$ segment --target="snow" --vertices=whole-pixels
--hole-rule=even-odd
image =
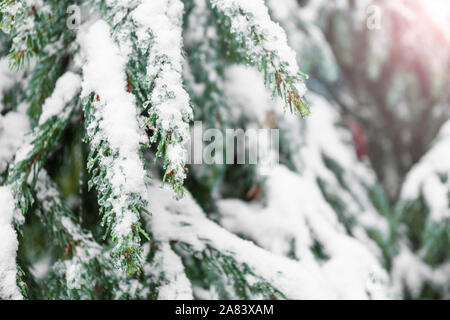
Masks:
[[[258,41],[245,41],[245,45],[239,53],[245,56],[252,65],[264,64],[264,59],[270,59],[271,63],[266,65],[268,74],[275,74],[284,68],[288,74],[295,77],[300,72],[296,58],[296,54],[292,48],[288,45],[285,31],[276,23],[272,21],[267,8],[262,0],[211,0],[212,7],[230,19],[231,23],[230,31],[236,39],[243,41],[245,39],[254,39],[255,34],[260,37]],[[300,97],[303,97],[306,92],[306,87],[303,82],[298,81],[293,84]]]
[[[17,73],[10,69],[9,66],[9,62],[7,58],[0,58],[0,94],[1,94],[5,91],[9,90],[13,85],[17,79]],[[3,108],[1,104],[0,103],[0,112]]]
[[[373,274],[387,282],[387,275],[383,270],[377,258],[362,243],[346,234],[329,205],[323,199],[319,189],[283,166],[279,166],[273,170],[272,174],[266,182],[266,198],[263,205],[255,203],[249,205],[239,200],[219,200],[218,205],[222,224],[233,233],[242,234],[251,239],[261,246],[277,254],[286,256],[293,250],[296,257],[301,261],[308,261],[315,264],[310,248],[314,239],[320,242],[326,255],[330,257],[328,261],[323,262],[321,268],[331,284],[335,285],[339,298],[348,299],[367,299],[367,283],[369,275]]]
[[[164,276],[164,279],[158,289],[158,300],[192,300],[193,296],[191,284],[184,272],[184,267],[180,257],[175,254],[167,242],[163,242],[158,246],[158,250],[154,258],[154,263],[150,266],[151,274],[157,275],[161,272]]]
[[[373,186],[376,181],[374,174],[367,165],[357,159],[351,140],[350,133],[336,125],[339,121],[339,115],[335,107],[323,98],[310,92],[308,99],[311,104],[311,115],[306,119],[301,121],[294,115],[280,112],[283,102],[278,99],[273,100],[265,88],[262,77],[256,70],[242,66],[233,66],[226,70],[225,93],[235,120],[244,115],[249,123],[261,123],[260,119],[269,114],[276,115],[277,126],[280,130],[280,135],[288,137],[285,147],[290,153],[294,167],[311,186],[317,187],[317,180],[319,179],[325,182],[327,192],[335,195],[341,199],[345,205],[345,215],[347,219],[354,218],[358,221],[352,231],[359,239],[367,243],[375,252],[379,250],[375,244],[369,240],[363,228],[369,229],[374,228],[386,236],[389,232],[387,222],[372,205],[367,193],[367,189]],[[324,155],[334,160],[342,169],[342,178],[346,185],[346,188],[341,185],[333,171],[329,169],[323,159]],[[324,198],[319,201],[326,202]]]
[[[34,263],[33,264],[30,270],[32,274],[37,280],[41,280],[45,278],[51,268],[52,262],[50,255],[47,255],[42,258]]]
[[[30,130],[29,120],[26,114],[25,105],[20,105],[17,111],[10,111],[4,115],[0,115],[0,172],[3,172],[7,167],[8,163],[12,162],[15,154],[26,141],[26,135]]]
[[[53,116],[57,116],[61,113],[68,102],[74,98],[75,94],[79,91],[81,83],[81,77],[74,73],[69,71],[60,77],[56,83],[55,88],[51,96],[47,98],[42,107],[42,112],[41,116],[39,120],[39,125],[44,123]]]
[[[13,225],[13,219],[15,208],[15,202],[10,187],[6,186],[0,186],[0,202],[2,206],[0,213],[0,299],[22,299],[22,296],[16,283],[17,279],[16,254],[18,248],[18,241],[16,232]]]
[[[185,148],[185,143],[190,140],[189,122],[193,117],[192,109],[189,102],[189,96],[183,87],[182,78],[182,68],[184,61],[182,54],[182,16],[184,8],[182,2],[177,0],[144,0],[132,13],[134,20],[138,27],[136,33],[138,37],[138,43],[151,43],[147,66],[147,81],[154,81],[150,99],[146,104],[151,104],[150,117],[156,116],[155,129],[151,142],[158,143],[156,139],[160,134],[162,139],[168,139],[164,136],[170,133],[170,150],[175,151],[170,153],[169,161],[166,167],[167,172],[173,172],[176,180],[182,183],[186,176],[184,166],[187,160],[187,152],[181,152],[180,149]]]
[[[82,89],[82,98],[95,94],[93,105],[95,120],[88,130],[90,135],[98,128],[91,142],[93,149],[105,141],[112,150],[113,156],[102,156],[99,160],[107,172],[106,178],[113,189],[111,204],[117,215],[112,231],[122,244],[127,240],[139,216],[129,209],[129,195],[152,199],[152,216],[145,216],[146,226],[154,238],[157,249],[151,264],[144,262],[143,277],[161,278],[158,299],[218,298],[220,294],[213,285],[208,290],[189,281],[179,243],[188,244],[197,252],[206,252],[211,247],[250,267],[255,274],[266,279],[292,299],[334,298],[353,299],[380,299],[392,297],[388,276],[381,263],[381,250],[368,235],[368,230],[378,230],[386,238],[389,234],[388,224],[369,199],[368,190],[377,183],[369,161],[359,161],[352,145],[350,132],[339,126],[343,119],[333,104],[312,91],[308,96],[313,114],[305,121],[281,112],[283,102],[270,96],[259,73],[243,66],[229,66],[223,83],[215,63],[218,57],[210,43],[219,40],[214,25],[209,19],[206,1],[194,0],[195,7],[189,19],[190,33],[183,34],[183,2],[178,0],[106,0],[105,4],[115,12],[111,25],[124,21],[124,25],[112,33],[110,25],[100,20],[77,33],[82,52],[83,79],[74,72],[66,72],[57,82],[53,94],[45,101],[39,125],[65,113],[67,103]],[[261,188],[260,198],[249,201],[221,198],[219,187],[212,191],[217,211],[206,214],[188,191],[181,201],[173,201],[173,192],[159,188],[160,180],[147,181],[140,153],[141,145],[146,139],[139,127],[137,102],[132,93],[127,91],[127,63],[134,54],[130,34],[136,30],[138,48],[149,53],[146,75],[147,82],[152,84],[147,101],[151,115],[156,117],[154,144],[166,140],[165,167],[181,185],[186,176],[184,165],[188,159],[185,144],[189,139],[189,123],[194,115],[183,82],[183,39],[192,46],[202,46],[199,61],[207,77],[194,84],[195,93],[204,94],[205,82],[216,83],[231,109],[231,123],[243,120],[248,128],[275,127],[280,129],[286,141],[283,164],[274,166]],[[278,55],[269,73],[286,66],[291,75],[297,74],[300,64],[304,70],[318,70],[320,76],[330,82],[337,78],[336,61],[318,26],[319,12],[329,4],[324,1],[311,1],[301,10],[295,0],[267,0],[270,14],[286,31],[272,21],[263,0],[209,0],[213,8],[230,19],[232,36],[249,46],[240,53],[257,66],[260,56]],[[118,298],[129,296],[147,297],[151,286],[122,275],[109,267],[109,254],[65,212],[57,190],[43,170],[39,173],[35,193],[42,210],[54,211],[57,222],[77,244],[73,257],[62,261],[52,272],[59,268],[69,290],[80,290],[93,284],[86,268],[97,259],[105,264],[107,275],[119,278],[119,290],[113,293]],[[402,201],[415,201],[422,195],[427,205],[431,221],[439,223],[449,218],[450,165],[444,159],[450,159],[450,121],[442,129],[432,148],[409,173],[402,190]],[[391,277],[396,293],[408,288],[414,296],[419,296],[425,282],[442,289],[450,280],[450,262],[432,268],[424,262],[424,252],[411,252],[402,238],[398,254],[393,260]],[[17,285],[16,255],[18,242],[14,225],[19,220],[10,186],[2,186],[0,193],[0,299],[22,298]],[[26,103],[22,103],[14,110],[0,116],[0,173],[12,162],[24,160],[31,149]],[[370,33],[369,77],[377,79],[390,42],[385,32]],[[18,78],[8,67],[6,59],[0,59],[0,94],[11,88]],[[401,98],[405,95],[401,82],[392,84],[388,97],[394,105],[399,105],[402,119],[410,117]],[[35,277],[44,279],[51,261],[46,257],[32,265]],[[398,1],[385,6],[390,10],[399,10],[407,20],[414,21],[416,14]],[[353,19],[355,25],[364,25],[364,9],[371,1],[358,1]],[[415,32],[406,32],[404,43],[429,49],[428,42],[417,41]],[[25,17],[18,31],[33,30],[36,22],[32,17]],[[444,57],[436,52],[433,68],[441,68]],[[36,2],[40,12],[50,14],[49,8],[40,0]],[[348,31],[345,21],[336,27],[341,37]],[[333,207],[327,195],[338,199],[342,208]],[[259,41],[251,41],[253,31],[265,37]],[[348,1],[337,1],[338,8],[347,10]],[[314,247],[319,243],[324,256],[319,257]],[[437,5],[427,7],[435,19]],[[334,170],[324,158],[332,159],[338,168]],[[24,46],[20,38],[15,38],[16,49]],[[448,30],[444,20],[438,20],[441,30]],[[253,283],[259,279],[247,274],[246,280]],[[19,7],[10,5],[8,13],[13,14]],[[144,257],[150,252],[148,242],[144,247]],[[344,63],[353,61],[351,56],[343,56]],[[299,83],[300,96],[307,88]],[[52,52],[54,48],[47,46],[46,51]]]
[[[444,293],[444,299],[449,299],[450,290],[446,287],[450,279],[450,263],[448,262],[444,263],[437,267],[433,268],[426,264],[418,255],[411,252],[405,244],[400,245],[399,254],[394,259],[392,265],[391,277],[395,288],[395,291],[400,293],[403,292],[405,287],[410,291],[413,297],[419,297],[425,283],[430,285],[435,288],[440,288]]]
[[[431,221],[438,222],[450,217],[450,206],[448,197],[448,193],[450,189],[450,164],[442,159],[450,159],[450,121],[448,121],[441,129],[439,134],[430,150],[426,153],[418,163],[414,165],[407,175],[401,191],[401,198],[406,201],[414,201],[418,199],[421,193],[423,194],[425,201],[429,208],[429,212]],[[441,180],[445,175],[448,179]]]
[[[240,263],[247,263],[256,274],[262,276],[292,299],[337,298],[384,298],[388,296],[387,277],[376,257],[358,241],[347,236],[337,222],[333,212],[320,198],[319,191],[304,182],[298,175],[280,166],[276,168],[267,184],[269,196],[267,208],[246,204],[238,200],[219,200],[219,210],[224,218],[220,221],[231,233],[208,219],[188,193],[181,201],[173,202],[169,192],[154,186],[149,187],[150,197],[160,200],[153,205],[153,215],[148,218],[147,226],[158,241],[177,241],[190,244],[197,251],[203,251],[206,245],[212,246],[221,252],[228,252]],[[312,237],[311,229],[324,244],[326,252],[333,258],[325,263],[315,261],[309,249]],[[284,257],[293,238],[295,241],[296,254],[300,256],[298,262]],[[232,234],[241,232],[255,241],[261,248]],[[302,209],[303,203],[308,198],[310,204],[318,204],[319,208]]]
[[[218,26],[215,22],[216,18],[213,11],[208,6],[208,1],[200,0],[195,0],[194,5],[188,16],[183,38],[185,46],[189,54],[189,63],[185,65],[184,72],[184,77],[189,89],[192,100],[200,104],[195,110],[195,118],[199,119],[214,118],[213,114],[220,115],[220,119],[216,119],[208,125],[212,127],[214,122],[220,125],[227,121],[228,115],[227,103],[224,98],[223,91],[224,84],[223,73],[226,63],[224,58],[223,45],[219,36]],[[197,168],[193,167],[190,174],[196,175]],[[202,124],[207,126],[207,121]]]
[[[288,138],[288,146],[296,173],[281,165],[275,167],[265,181],[262,193],[264,197],[258,201],[246,202],[236,199],[217,199],[220,224],[233,233],[242,235],[254,241],[258,245],[277,255],[292,256],[301,261],[310,261],[334,288],[335,294],[341,298],[384,298],[390,296],[388,277],[381,264],[381,253],[375,242],[368,237],[367,230],[375,229],[385,236],[389,233],[388,222],[376,211],[368,197],[367,189],[374,185],[376,181],[375,177],[369,166],[357,160],[349,132],[337,126],[339,116],[336,109],[328,101],[311,92],[307,97],[311,104],[312,115],[305,120],[300,121],[292,115],[280,113],[282,101],[272,99],[266,90],[261,76],[254,70],[239,65],[227,69],[225,91],[234,119],[239,119],[244,115],[248,126],[258,123],[266,114],[274,114],[276,118],[276,126],[281,129],[281,134]],[[318,184],[319,179],[324,182],[327,192],[339,198],[345,206],[342,213],[335,211],[325,198]],[[310,250],[314,242],[318,240],[329,259],[325,261],[318,261]],[[343,186],[335,173],[324,162],[324,155],[334,160],[342,169]],[[338,218],[339,213],[346,219],[355,219],[357,222],[349,226],[353,236],[348,235],[343,224]]]
[[[257,34],[264,34],[268,38],[262,41],[261,48],[254,48],[259,54],[264,50],[277,52],[280,58],[280,62],[287,63],[289,73],[294,74],[298,73],[298,67],[296,61],[296,54],[287,44],[286,35],[284,31],[278,24],[271,21],[267,8],[262,0],[247,0],[243,1],[229,0],[212,0],[212,6],[215,7],[226,15],[230,16],[232,24],[231,31],[233,33],[247,35],[253,26],[257,28]],[[274,69],[280,69],[280,65],[275,65]],[[249,16],[251,22],[247,21]]]
[[[15,5],[9,7],[13,10],[8,13],[11,14],[15,14],[11,24],[11,26],[14,30],[10,33],[14,36],[12,39],[12,49],[16,52],[23,51],[29,51],[26,41],[22,41],[24,36],[29,37],[34,40],[37,39],[42,39],[42,36],[38,36],[38,28],[34,25],[38,23],[35,18],[38,14],[42,20],[46,19],[51,13],[51,6],[45,3],[41,0],[27,0],[25,1],[17,1]],[[30,15],[28,13],[32,6],[37,14]],[[4,30],[9,33],[12,30]]]
[[[108,169],[106,177],[109,181],[113,189],[113,194],[117,195],[111,202],[114,211],[118,216],[118,220],[114,223],[113,231],[118,237],[125,238],[132,230],[132,225],[139,219],[134,212],[128,209],[127,200],[129,195],[134,193],[143,196],[145,192],[144,178],[146,174],[139,155],[140,143],[144,138],[138,124],[137,113],[134,96],[126,90],[126,60],[112,40],[109,34],[109,27],[106,22],[99,20],[91,26],[86,34],[80,34],[80,44],[85,53],[87,62],[83,67],[82,98],[93,92],[98,96],[98,101],[93,101],[94,108],[98,114],[100,131],[92,143],[100,143],[99,139],[105,139],[113,152],[117,154],[116,158],[104,157],[100,159]]]
[[[50,178],[44,169],[39,172],[36,187],[36,195],[37,199],[41,205],[42,211],[38,214],[42,222],[46,228],[51,228],[54,233],[64,232],[65,237],[72,246],[73,258],[60,260],[55,263],[51,263],[49,256],[45,256],[39,261],[33,265],[33,274],[37,277],[44,279],[49,271],[63,281],[67,287],[67,295],[70,296],[74,292],[83,299],[91,299],[95,284],[99,281],[97,272],[92,276],[92,267],[99,264],[103,265],[101,272],[101,277],[107,276],[112,283],[117,283],[119,287],[113,287],[113,294],[116,294],[117,298],[121,298],[129,293],[137,293],[137,285],[141,290],[143,285],[138,283],[135,279],[130,279],[121,270],[116,269],[111,258],[111,249],[108,247],[104,248],[94,241],[92,234],[88,231],[82,229],[78,223],[74,220],[73,213],[67,209],[67,205],[63,202],[54,182]],[[53,223],[49,223],[49,217]],[[47,215],[46,219],[43,215]]]
[[[81,289],[81,279],[80,275],[82,274],[82,267],[80,263],[74,263],[71,261],[66,261],[66,280],[67,286],[69,290],[77,289]]]
[[[283,28],[287,35],[289,45],[294,49],[297,54],[297,60],[300,67],[303,72],[308,73],[312,72],[316,67],[319,71],[319,75],[328,81],[336,81],[338,74],[338,67],[331,49],[318,25],[319,19],[319,11],[317,1],[309,1],[306,6],[301,8],[296,0],[268,0],[267,4],[272,16]]]
[[[193,246],[194,250],[200,251],[204,250],[206,245],[212,246],[221,252],[228,252],[240,263],[246,263],[253,269],[256,274],[262,276],[291,298],[307,299],[336,297],[316,268],[308,263],[296,262],[280,256],[272,254],[256,246],[250,242],[241,239],[209,220],[188,193],[181,200],[174,202],[170,192],[152,185],[149,189],[151,197],[160,200],[153,205],[153,215],[148,218],[147,228],[152,231],[155,238],[163,242],[172,240],[187,243]]]
[[[14,17],[19,14],[22,14],[23,10],[23,4],[20,0],[16,2],[10,3],[6,6],[2,6],[2,14],[4,15],[1,19],[6,21],[4,22],[2,21],[1,27],[3,32],[8,33],[12,30],[11,29],[14,25],[15,21]]]

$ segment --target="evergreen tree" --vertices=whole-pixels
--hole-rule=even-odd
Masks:
[[[390,56],[403,48],[391,49],[395,38],[380,39],[380,34],[363,28],[365,11],[371,2],[339,1],[328,7],[329,1],[261,0],[37,0],[0,0],[0,121],[0,299],[42,298],[47,299],[181,299],[448,298],[449,214],[448,167],[439,160],[447,156],[448,126],[443,126],[432,148],[425,150],[446,116],[431,116],[431,109],[444,111],[449,94],[444,90],[448,76],[435,67],[447,64],[450,52],[444,51],[434,66],[423,56],[431,51],[417,51],[415,59],[425,65],[419,70],[392,69],[393,57],[378,56],[377,43],[386,43]],[[222,159],[242,156],[230,148],[214,156],[216,163],[189,164],[194,121],[201,121],[204,129],[279,129],[280,144],[267,149],[257,164],[225,165]],[[426,115],[427,127],[420,132],[420,151],[405,147],[400,134],[411,131]],[[389,26],[396,30],[398,17],[403,11],[385,1],[377,1]],[[399,181],[392,192],[381,167],[391,165]],[[399,103],[405,104],[415,119],[401,119],[401,111],[392,107]],[[385,150],[373,139],[381,135],[393,144]],[[430,50],[449,40],[431,38]],[[406,94],[422,87],[421,101]],[[419,83],[407,79],[420,72]],[[408,28],[410,22],[401,20],[401,28]],[[280,162],[266,168],[278,156]],[[305,81],[312,90],[306,93]],[[388,154],[398,150],[399,157]]]

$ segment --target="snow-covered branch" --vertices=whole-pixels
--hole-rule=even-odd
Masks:
[[[226,38],[231,53],[248,64],[258,67],[259,71],[264,71],[265,84],[273,90],[273,95],[278,94],[293,111],[298,110],[303,117],[310,113],[305,99],[306,87],[303,81],[305,75],[301,73],[297,64],[295,52],[288,45],[285,32],[279,25],[271,20],[267,8],[262,0],[211,0],[212,7],[216,10],[223,33],[229,33],[231,37]]]
[[[140,234],[146,235],[140,227],[140,216],[147,213],[146,188],[144,181],[146,174],[140,154],[140,144],[143,140],[143,135],[138,125],[136,104],[134,96],[127,91],[125,68],[127,62],[111,38],[108,24],[101,20],[96,22],[80,40],[83,49],[86,55],[86,63],[83,68],[82,96],[87,101],[84,106],[87,122],[87,134],[91,149],[88,166],[92,175],[90,184],[96,186],[104,224],[107,226],[107,233],[111,230],[112,238],[116,244],[114,252],[121,266],[137,270],[141,264]]]
[[[185,165],[187,158],[186,143],[190,139],[189,122],[193,118],[192,109],[189,101],[189,97],[183,87],[182,78],[183,59],[182,52],[182,25],[183,3],[178,0],[144,0],[133,12],[133,19],[138,25],[137,32],[138,40],[144,39],[151,43],[147,63],[147,79],[151,91],[149,100],[145,103],[149,108],[149,116],[147,124],[153,132],[150,142],[158,145],[156,156],[164,159],[165,176],[163,180],[169,180],[175,192],[179,195],[183,194],[183,182],[186,176]]]
[[[60,136],[69,121],[71,116],[77,105],[78,95],[80,88],[81,79],[78,75],[69,71],[58,80],[52,95],[46,100],[43,106],[43,115],[37,127],[24,140],[22,145],[17,151],[15,155],[15,162],[8,174],[8,184],[12,184],[15,196],[18,202],[18,206],[22,209],[23,213],[27,212],[34,201],[28,186],[30,174],[31,174],[31,181],[35,181],[36,175],[42,167],[55,146],[59,141]]]

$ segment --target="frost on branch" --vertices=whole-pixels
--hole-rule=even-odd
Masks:
[[[11,64],[17,67],[21,67],[31,59],[35,55],[41,55],[41,50],[59,38],[63,32],[62,28],[67,27],[65,13],[70,1],[66,0],[58,1],[28,0],[2,0],[0,3],[0,27],[4,32],[9,33],[12,39],[12,44],[10,52]]]
[[[203,281],[197,284],[195,290],[214,292],[223,298],[258,298],[283,297],[282,293],[272,286],[272,279],[279,270],[271,270],[276,259],[270,262],[266,260],[266,265],[271,264],[270,268],[262,268],[261,263],[267,254],[261,249],[237,238],[206,218],[201,209],[188,193],[178,202],[173,202],[170,192],[155,186],[149,186],[151,196],[160,200],[153,207],[153,215],[148,218],[147,226],[152,232],[154,238],[163,244],[161,255],[174,263],[165,279],[166,285],[162,287],[165,297],[186,296],[191,290],[191,284],[183,280],[186,272],[187,276],[200,277]],[[177,258],[173,256],[173,252],[164,250],[164,243],[173,244],[173,249],[183,260],[186,270],[185,271]],[[169,284],[174,281],[179,284],[176,288]],[[287,261],[281,261],[275,264],[280,267]],[[172,286],[172,293],[167,291]],[[263,275],[257,274],[263,271]],[[243,249],[248,247],[248,251]]]
[[[380,263],[379,258],[370,251],[367,246],[346,234],[342,224],[337,220],[332,209],[323,198],[320,189],[284,167],[275,167],[271,178],[267,181],[265,205],[258,203],[247,204],[240,200],[234,199],[219,201],[218,205],[221,216],[221,223],[229,230],[234,233],[241,234],[274,254],[292,257],[307,265],[336,288],[334,292],[328,289],[342,299],[375,299],[387,297],[388,291],[386,285],[388,278]]]
[[[42,108],[42,112],[39,121],[39,125],[43,124],[54,117],[67,118],[68,114],[70,113],[71,109],[66,107],[69,102],[71,102],[74,97],[79,91],[81,83],[81,79],[79,75],[69,71],[59,78],[57,82],[54,90],[52,94],[45,102]]]
[[[317,216],[317,211],[311,210],[308,218],[288,206],[283,196],[275,205],[277,209],[268,208],[268,213],[275,214],[281,210],[289,215],[278,218],[279,224],[275,225],[272,218],[260,236],[254,239],[253,234],[244,234],[257,241],[258,247],[249,241],[243,240],[208,219],[189,194],[177,203],[173,203],[169,192],[150,185],[149,191],[152,196],[160,199],[153,209],[153,215],[148,218],[148,227],[152,229],[154,238],[160,241],[171,243],[174,251],[182,257],[188,276],[205,280],[194,285],[194,295],[208,299],[226,298],[230,299],[243,298],[249,299],[274,298],[308,299],[315,298],[383,298],[387,295],[386,277],[377,260],[365,247],[346,235],[335,220],[327,221],[333,216],[331,209],[323,208],[323,216]],[[243,204],[232,207],[236,217],[241,216],[240,222],[250,228],[232,229],[229,231],[256,230],[264,225],[264,211],[259,215],[255,210],[254,217],[248,216],[250,210]],[[309,223],[314,223],[315,238],[326,241],[331,258],[327,261],[316,261],[309,250],[308,244],[313,245],[308,238],[309,232],[305,234]],[[282,238],[291,233],[299,238],[301,258],[297,261],[283,257],[280,251],[274,250],[283,242],[289,243],[289,238]],[[292,179],[298,182],[298,177],[284,169],[280,169],[279,180]],[[258,240],[266,238],[272,234],[273,246],[267,247]],[[288,197],[285,188],[279,189],[285,183],[275,185],[273,191],[277,188]],[[298,190],[298,185],[288,185],[289,190]],[[190,290],[179,283],[178,290]],[[285,225],[286,229],[276,229],[280,225]],[[183,278],[182,272],[178,277],[172,280]],[[229,201],[230,206],[233,201],[237,204],[237,200]],[[353,262],[347,270],[349,261]],[[287,232],[286,227],[293,232]],[[276,240],[278,234],[280,242]]]
[[[2,151],[0,155],[0,172],[4,172],[13,159],[16,152],[26,140],[26,135],[30,130],[28,119],[21,105],[18,111],[11,111],[4,115],[0,115],[0,130],[2,133],[0,136],[0,148]]]
[[[146,74],[147,79],[150,90],[149,99],[145,104],[148,108],[149,117],[146,124],[153,132],[149,142],[157,144],[156,157],[163,157],[165,173],[162,181],[168,180],[178,196],[183,194],[183,182],[186,176],[185,167],[187,156],[185,145],[190,138],[189,129],[189,122],[193,117],[188,95],[182,85],[182,69],[184,60],[182,56],[182,23],[183,5],[181,1],[175,0],[146,0],[133,11],[133,19],[138,25],[137,36],[150,42]]]
[[[230,34],[230,38],[226,36],[225,41],[228,46],[229,55],[238,61],[243,61],[250,65],[255,66],[264,73],[265,84],[272,89],[274,97],[277,93],[292,111],[298,110],[303,118],[310,113],[305,99],[306,87],[303,82],[305,75],[300,72],[297,64],[295,52],[288,46],[285,31],[276,23],[271,21],[267,8],[262,0],[211,0],[212,7],[217,13],[222,34]]]
[[[86,101],[84,105],[87,135],[91,150],[88,161],[88,169],[91,174],[90,187],[95,186],[98,193],[98,200],[103,217],[103,223],[107,228],[106,235],[110,232],[115,245],[113,253],[120,265],[129,271],[138,270],[142,263],[140,241],[140,234],[147,236],[140,224],[141,215],[147,213],[146,187],[144,180],[146,175],[140,155],[140,143],[144,140],[138,125],[137,112],[134,95],[126,91],[126,83],[125,70],[126,61],[109,35],[109,27],[107,23],[101,20],[90,27],[86,34],[81,34],[80,42],[86,56],[86,62],[83,68],[82,95]]]
[[[0,29],[6,33],[9,33],[14,24],[15,17],[23,13],[24,6],[23,1],[9,0],[2,0],[0,3]]]
[[[95,262],[100,261],[104,263],[106,270],[112,267],[106,258],[103,256],[102,247],[95,242],[91,234],[80,227],[74,215],[66,206],[62,200],[56,185],[50,178],[44,170],[40,170],[35,188],[36,192],[36,200],[39,205],[39,217],[46,228],[52,236],[53,242],[64,249],[66,259],[57,261],[51,270],[49,281],[47,281],[48,289],[48,294],[53,298],[64,299],[93,299],[93,288],[99,280],[97,276],[94,280],[92,276],[91,268],[95,268]]]
[[[185,165],[187,160],[186,144],[189,139],[189,121],[193,119],[192,109],[187,92],[183,89],[182,76],[182,69],[184,61],[182,54],[182,17],[184,8],[182,2],[178,0],[163,0],[153,1],[147,0],[142,2],[132,1],[127,3],[119,1],[98,2],[101,11],[106,13],[111,24],[113,37],[118,43],[123,54],[129,58],[127,69],[127,82],[128,88],[135,96],[143,114],[147,118],[143,124],[150,136],[150,145],[155,145],[157,150],[155,160],[163,158],[164,177],[163,182],[168,181],[178,197],[184,193],[183,182],[186,177]]]

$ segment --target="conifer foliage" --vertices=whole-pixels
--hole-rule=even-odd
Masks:
[[[343,68],[338,41],[327,36],[328,20],[349,8],[339,8],[331,14],[325,8],[325,1],[201,0],[0,0],[0,299],[277,299],[346,298],[369,299],[404,297],[448,296],[448,269],[448,166],[437,165],[437,159],[447,151],[448,125],[443,127],[435,144],[407,176],[398,204],[391,205],[366,155],[355,154],[350,132],[342,126],[342,101],[334,93]],[[194,120],[201,120],[205,129],[279,129],[280,145],[259,156],[268,161],[276,154],[280,158],[267,175],[261,162],[253,165],[194,164],[189,161]],[[405,265],[414,260],[415,281],[410,281]],[[433,192],[439,192],[441,201],[433,202]],[[314,92],[307,93],[306,83],[311,83]],[[237,158],[233,150],[222,157]],[[299,66],[313,76],[310,82]]]

